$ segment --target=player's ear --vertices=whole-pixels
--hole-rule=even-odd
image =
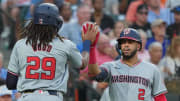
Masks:
[[[120,56],[121,54],[121,48],[120,44],[117,43],[115,46],[116,48],[116,50]]]
[[[138,43],[137,46],[137,50],[140,51],[141,49],[141,44]]]

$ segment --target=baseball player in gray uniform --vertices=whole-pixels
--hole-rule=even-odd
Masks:
[[[91,41],[90,56],[88,67],[88,74],[94,79],[100,82],[104,81],[109,83],[109,90],[110,100],[113,101],[166,101],[165,92],[166,94],[167,90],[161,78],[161,76],[160,72],[156,66],[152,64],[138,59],[137,52],[137,51],[141,50],[142,44],[140,36],[138,32],[134,29],[128,28],[123,30],[118,40],[118,45],[122,52],[122,59],[116,61],[104,63],[99,68],[96,62],[95,44],[94,44],[98,39],[96,28],[95,24],[92,29],[89,28],[88,31],[82,33],[83,40],[89,40]]]
[[[14,47],[11,55],[9,64],[8,68],[7,81],[7,87],[10,89],[16,89],[23,94],[21,96],[19,101],[63,101],[63,94],[66,93],[67,84],[69,72],[68,74],[67,62],[73,65],[73,67],[82,67],[82,57],[80,53],[77,49],[74,43],[68,40],[61,37],[57,33],[61,26],[63,22],[59,15],[58,8],[53,4],[47,3],[43,3],[38,6],[35,10],[33,19],[24,29],[20,36],[20,40],[18,40]]]

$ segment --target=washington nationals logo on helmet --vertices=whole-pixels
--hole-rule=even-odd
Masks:
[[[126,29],[124,29],[124,34],[126,35],[130,33],[130,29],[128,28]]]
[[[39,24],[43,24],[43,19],[41,17],[39,20]]]

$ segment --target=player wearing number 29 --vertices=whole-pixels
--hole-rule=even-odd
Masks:
[[[143,61],[139,60],[137,55],[137,51],[141,50],[142,44],[140,36],[138,32],[134,29],[128,28],[123,30],[118,40],[118,45],[122,52],[122,59],[120,60],[105,63],[98,67],[96,60],[95,46],[94,42],[98,40],[98,36],[95,32],[97,26],[94,25],[94,27],[83,32],[82,34],[83,40],[92,40],[90,41],[94,44],[91,44],[90,53],[90,58],[88,66],[88,73],[91,77],[100,82],[104,81],[109,83],[109,93],[111,101],[166,101],[166,98],[164,94],[167,92],[166,88],[160,76],[161,75],[157,67],[154,65],[150,63]]]
[[[83,63],[82,61],[82,57],[80,53],[72,42],[68,40],[63,38],[57,34],[58,31],[61,27],[63,22],[59,14],[58,8],[54,4],[46,3],[42,3],[35,9],[34,16],[30,23],[24,28],[20,37],[21,39],[16,43],[14,47],[11,55],[9,64],[8,69],[7,81],[6,82],[9,89],[16,89],[23,94],[20,98],[21,101],[63,101],[63,95],[66,91],[68,76],[68,72],[67,63],[71,63],[75,67],[81,67]]]

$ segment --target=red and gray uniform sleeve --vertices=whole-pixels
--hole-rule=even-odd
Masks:
[[[71,65],[76,68],[80,68],[82,64],[82,57],[78,49],[77,49],[75,44],[71,42],[69,50],[68,58],[68,62],[70,62],[70,66]]]
[[[153,96],[155,97],[159,95],[167,93],[167,90],[162,79],[161,74],[158,68],[155,68],[153,76],[153,80],[152,91]]]
[[[19,65],[18,54],[17,48],[18,50],[17,44],[18,43],[16,43],[13,49],[11,54],[9,63],[8,67],[8,71],[7,75],[6,84],[9,90],[10,89],[16,89],[18,78],[19,71],[19,67],[18,63]]]
[[[8,68],[8,72],[13,73],[11,74],[18,75],[19,73],[19,60],[18,59],[19,55],[17,49],[18,49],[17,44],[17,42],[13,49],[11,54],[9,63]]]

